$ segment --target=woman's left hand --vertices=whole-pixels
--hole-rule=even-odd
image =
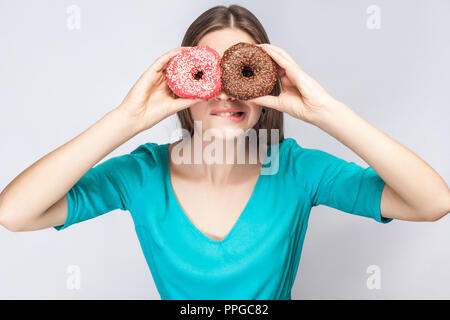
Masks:
[[[275,109],[281,112],[285,112],[294,117],[315,125],[320,117],[320,113],[326,107],[338,102],[333,97],[328,94],[324,88],[304,71],[285,50],[270,44],[258,44],[258,46],[265,50],[279,66],[278,74],[282,86],[282,90],[279,96],[268,95],[248,100],[248,102]]]

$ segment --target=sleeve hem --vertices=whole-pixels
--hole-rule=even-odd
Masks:
[[[72,189],[66,194],[67,200],[67,215],[66,220],[63,225],[55,226],[53,228],[58,231],[62,230],[66,228],[72,224],[72,214],[71,205],[70,200],[71,202],[71,197],[70,193],[72,190]]]
[[[377,222],[385,224],[390,222],[394,219],[392,218],[387,218],[382,216],[381,213],[381,199],[383,188],[384,190],[385,182],[380,177],[377,185],[376,192],[376,203],[375,203],[377,210],[376,215],[374,218]]]

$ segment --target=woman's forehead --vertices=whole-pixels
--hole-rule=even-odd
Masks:
[[[199,46],[206,45],[217,51],[221,57],[223,55],[224,51],[233,45],[242,42],[255,43],[252,37],[247,33],[239,29],[234,29],[228,28],[226,29],[214,31],[207,34],[201,38],[198,44]]]

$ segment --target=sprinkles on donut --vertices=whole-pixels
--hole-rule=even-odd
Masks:
[[[172,92],[179,97],[186,98],[193,98],[208,99],[218,94],[221,90],[221,82],[220,55],[213,49],[208,46],[196,46],[184,50],[170,59],[166,69],[166,77],[168,85]]]
[[[232,46],[225,51],[220,62],[222,75],[222,88],[228,95],[241,100],[246,100],[270,94],[276,84],[277,78],[277,65],[270,56],[261,48],[253,44],[244,42],[240,42]]]

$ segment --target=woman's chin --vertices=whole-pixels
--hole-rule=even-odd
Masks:
[[[203,139],[206,140],[212,141],[215,139],[219,139],[224,141],[229,140],[234,140],[240,137],[240,136],[244,136],[245,134],[250,128],[238,126],[222,126],[218,127],[212,127],[208,129],[203,131]]]

